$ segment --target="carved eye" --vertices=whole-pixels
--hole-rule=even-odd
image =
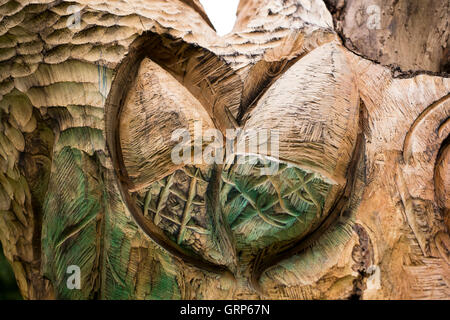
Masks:
[[[120,139],[124,167],[128,178],[128,192],[135,196],[135,201],[146,221],[151,222],[168,236],[170,241],[185,248],[190,249],[207,259],[213,251],[209,239],[210,221],[206,212],[205,196],[210,174],[210,167],[201,163],[187,167],[185,162],[176,161],[173,152],[185,148],[191,154],[191,145],[195,130],[202,132],[214,128],[214,124],[198,100],[168,72],[146,57],[140,64],[137,76],[125,100],[119,123]],[[186,135],[184,145],[180,146],[180,142],[172,135]],[[200,151],[206,147],[206,141],[200,145]]]
[[[217,273],[226,269],[222,266],[233,260],[234,249],[229,243],[224,251],[215,240],[214,232],[226,227],[214,222],[214,204],[208,203],[207,193],[214,167],[196,158],[196,147],[202,153],[209,143],[205,141],[197,143],[196,136],[217,128],[223,130],[231,126],[228,113],[236,113],[240,98],[241,83],[238,77],[219,59],[208,51],[188,45],[182,42],[149,34],[136,42],[127,59],[120,67],[106,104],[110,110],[107,121],[107,138],[123,198],[138,225],[158,244],[186,262]]]
[[[327,45],[316,50],[292,66],[279,80],[274,83],[260,100],[254,109],[244,116],[247,120],[239,142],[243,145],[248,141],[257,141],[255,151],[236,152],[237,156],[244,157],[246,164],[234,165],[224,176],[231,194],[224,203],[233,228],[238,229],[251,241],[269,235],[273,239],[284,240],[301,237],[320,223],[329,211],[337,196],[344,187],[347,180],[346,172],[352,156],[358,128],[358,96],[351,72],[347,68],[346,58],[340,50],[333,45]],[[261,170],[257,168],[261,161],[266,163],[268,167],[274,164],[269,158],[276,159],[281,163],[273,175],[261,175]],[[266,160],[256,160],[250,155],[256,152]],[[277,135],[276,149],[272,145],[275,131]],[[269,137],[261,140],[262,132]]]
[[[225,188],[228,195],[223,197],[223,208],[236,234],[238,250],[253,251],[267,247],[261,254],[253,268],[255,273],[253,281],[266,269],[295,254],[297,259],[302,255],[301,248],[309,246],[313,240],[326,246],[308,257],[304,256],[296,274],[302,274],[302,279],[290,279],[291,283],[308,283],[312,277],[317,278],[339,254],[339,246],[331,247],[337,237],[329,233],[332,228],[336,233],[341,231],[332,227],[331,219],[335,219],[346,204],[353,180],[351,166],[358,158],[357,144],[359,109],[359,96],[352,73],[343,50],[335,44],[327,44],[313,51],[297,62],[278,79],[259,100],[255,107],[243,115],[246,121],[238,144],[245,145],[244,151],[236,151],[236,157],[243,159],[243,163],[232,165],[224,175]],[[272,174],[261,174],[260,162],[269,167],[275,164],[280,168]],[[257,161],[248,141],[256,141]],[[278,135],[277,147],[273,148],[272,135]],[[268,139],[260,139],[261,132],[266,132]]]

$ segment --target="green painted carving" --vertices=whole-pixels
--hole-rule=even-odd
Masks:
[[[168,235],[171,240],[184,248],[201,255],[211,261],[216,261],[220,255],[218,246],[214,245],[212,220],[206,209],[205,198],[213,189],[209,184],[220,183],[220,206],[226,222],[230,227],[237,244],[236,250],[249,246],[259,250],[275,243],[299,238],[317,227],[327,215],[324,209],[326,199],[333,187],[322,180],[320,176],[284,163],[279,164],[279,169],[272,174],[261,174],[264,168],[267,172],[275,165],[271,161],[253,157],[245,157],[232,166],[223,170],[221,176],[221,181],[210,181],[210,174],[195,167],[187,166],[154,183],[147,189],[137,194],[137,202],[146,218],[152,221]]]
[[[224,210],[226,217],[237,237],[238,245],[249,245],[261,248],[271,244],[276,241],[282,241],[305,234],[319,223],[324,215],[324,204],[331,187],[317,175],[286,164],[279,164],[279,169],[271,175],[263,175],[261,170],[265,168],[267,173],[274,164],[269,160],[247,156],[243,164],[236,163],[226,172],[222,175],[224,183],[221,196]]]
[[[44,204],[44,224],[42,245],[43,253],[43,272],[55,285],[57,298],[68,299],[106,298],[111,299],[176,299],[181,297],[176,278],[176,269],[170,257],[161,253],[160,249],[148,242],[126,211],[118,195],[118,191],[106,188],[114,178],[111,172],[98,166],[102,154],[95,153],[91,156],[76,148],[64,147],[54,156],[48,192]],[[81,290],[71,290],[66,284],[68,277],[67,268],[73,264],[81,268]]]

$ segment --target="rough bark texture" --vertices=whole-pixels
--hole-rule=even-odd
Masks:
[[[333,15],[334,24],[337,32],[342,38],[346,47],[358,54],[366,58],[390,67],[396,71],[395,75],[410,75],[419,72],[429,72],[444,75],[450,73],[450,42],[449,38],[450,32],[448,19],[450,12],[450,3],[446,0],[375,0],[371,1],[359,0],[325,0],[327,5]]]
[[[417,298],[446,299],[450,298],[449,238],[449,154],[450,79],[445,75],[448,65],[448,1],[374,1],[382,16],[379,25],[365,1],[277,0],[241,0],[234,32],[218,38],[197,0],[75,1],[3,0],[0,5],[0,240],[25,299],[259,299],[404,299]],[[204,129],[216,128],[226,137],[227,129],[280,130],[279,155],[273,154],[266,140],[257,141],[268,151],[256,154],[238,149],[231,156],[242,163],[175,165],[170,158],[172,130],[185,128],[192,135],[198,121]],[[73,264],[81,268],[81,289],[67,288],[67,268]],[[259,174],[276,163],[280,166],[275,174]]]

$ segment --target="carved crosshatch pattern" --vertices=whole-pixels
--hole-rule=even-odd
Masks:
[[[283,164],[274,175],[261,175],[261,167],[270,170],[270,162],[258,159],[254,165],[249,158],[250,164],[236,164],[233,169],[223,174],[223,180],[225,184],[222,190],[224,201],[224,207],[225,215],[233,230],[243,235],[249,245],[257,246],[258,240],[267,233],[270,235],[279,233],[284,235],[274,237],[280,239],[286,238],[289,233],[298,236],[305,232],[310,226],[324,217],[324,200],[328,193],[330,186],[312,173],[308,173],[297,168]]]
[[[235,28],[228,34],[219,38],[198,0],[73,1],[5,0],[0,1],[0,240],[24,298],[107,299],[350,299],[449,299],[449,232],[449,151],[450,81],[448,77],[448,1],[440,0],[428,5],[404,0],[373,0],[369,9],[364,0],[240,0]],[[218,129],[226,138],[226,130],[279,130],[279,154],[266,147],[259,154],[233,153],[244,162],[201,165],[173,163],[171,132],[184,128],[192,135],[198,122],[203,130]],[[82,289],[72,291],[66,286],[67,266],[80,266]],[[259,170],[273,166],[274,158],[279,160],[279,170],[272,175],[261,175]]]
[[[171,231],[171,234],[176,235],[176,242],[179,244],[187,240],[186,231],[189,230],[193,233],[205,235],[209,232],[206,227],[207,220],[206,213],[204,195],[206,191],[207,181],[202,176],[199,169],[194,168],[193,172],[189,172],[188,169],[178,170],[170,176],[151,185],[150,189],[146,192],[142,202],[143,214],[153,221],[156,225],[166,225],[170,222],[168,227]],[[167,220],[165,224],[163,220]]]

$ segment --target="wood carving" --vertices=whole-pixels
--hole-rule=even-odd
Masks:
[[[34,0],[1,0],[0,5],[0,240],[24,298],[31,299],[449,299],[450,197],[450,80],[448,76],[448,1],[373,0],[371,4],[357,0],[241,0],[234,30],[219,38],[198,0],[72,1]],[[70,288],[67,284],[69,267],[80,267],[80,288]],[[183,161],[174,161],[174,154],[184,156]]]

